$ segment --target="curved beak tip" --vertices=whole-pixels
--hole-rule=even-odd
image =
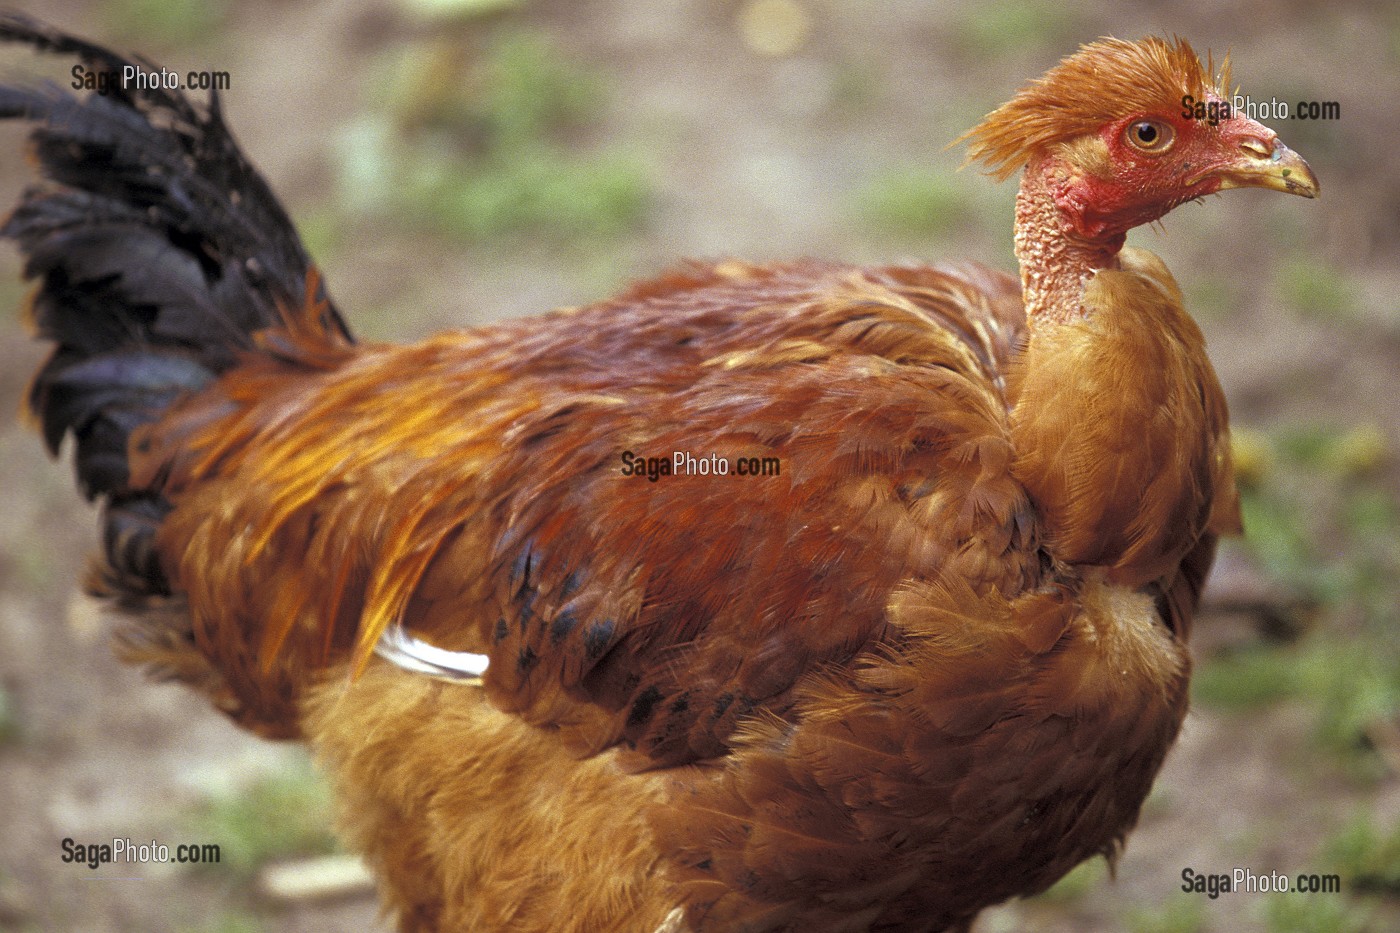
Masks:
[[[1304,159],[1281,142],[1276,141],[1266,155],[1253,146],[1243,146],[1240,158],[1218,174],[1221,180],[1220,190],[1244,187],[1261,187],[1314,199],[1320,195],[1320,184],[1315,174]]]
[[[1299,158],[1299,168],[1285,168],[1281,170],[1281,179],[1287,192],[1300,195],[1311,199],[1320,196],[1320,183],[1306,162]]]

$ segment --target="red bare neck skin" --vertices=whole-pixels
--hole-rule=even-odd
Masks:
[[[1048,159],[1036,159],[1025,168],[1016,202],[1014,243],[1021,274],[1023,301],[1032,327],[1064,323],[1084,317],[1081,297],[1085,281],[1100,269],[1118,267],[1117,257],[1125,239],[1125,233],[1086,234],[1077,230],[1070,212],[1075,209],[1073,180],[1064,166]]]

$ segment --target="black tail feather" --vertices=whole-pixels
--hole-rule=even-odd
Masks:
[[[57,345],[35,379],[28,399],[51,452],[71,433],[76,439],[75,467],[83,494],[106,499],[105,542],[108,566],[117,581],[144,580],[145,592],[162,592],[166,586],[154,555],[153,536],[169,506],[156,490],[132,488],[126,453],[132,432],[160,417],[175,400],[204,386],[254,346],[254,333],[283,325],[285,312],[304,305],[310,285],[327,308],[321,322],[330,341],[344,344],[353,338],[325,295],[290,220],[264,181],[243,155],[223,122],[216,93],[200,107],[175,90],[125,88],[113,80],[107,93],[78,97],[50,83],[32,87],[0,86],[0,118],[33,121],[31,143],[45,183],[28,190],[0,232],[17,243],[25,259],[24,275],[39,282],[31,302],[35,331]],[[154,70],[144,59],[129,59],[18,14],[0,12],[0,40],[82,59],[89,68],[118,73],[128,64]]]
[[[164,409],[183,395],[201,387],[213,377],[209,370],[191,357],[134,349],[118,349],[69,363],[70,354],[52,358],[35,383],[45,389],[38,411],[46,443],[55,454],[64,435],[70,431],[78,438],[77,465],[79,480],[87,497],[125,491],[128,483],[125,442],[133,430],[158,418]],[[111,450],[110,441],[120,442],[122,447]]]

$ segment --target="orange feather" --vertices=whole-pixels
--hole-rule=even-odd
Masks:
[[[31,190],[4,230],[30,257],[36,327],[58,344],[30,398],[51,449],[74,433],[82,488],[107,500],[105,550],[91,585],[126,615],[126,655],[190,683],[240,723],[265,735],[307,739],[336,781],[344,834],[375,868],[402,929],[674,933],[966,929],[983,906],[1044,890],[1086,857],[1115,857],[1186,714],[1189,627],[1220,536],[1239,530],[1224,397],[1175,281],[1155,256],[1122,248],[1125,231],[1228,183],[1316,195],[1317,179],[1269,130],[1241,117],[1211,128],[1172,117],[1181,95],[1219,93],[1186,42],[1102,40],[1079,50],[969,132],[970,154],[1002,178],[1023,167],[1015,239],[1022,280],[978,266],[863,268],[832,263],[689,263],[599,304],[397,346],[355,343],[277,203],[230,140],[219,112],[158,89],[97,103],[5,87],[12,112],[44,123],[47,189]],[[0,14],[0,37],[119,67],[126,59],[13,14]],[[435,663],[446,683],[378,647],[390,626]]]

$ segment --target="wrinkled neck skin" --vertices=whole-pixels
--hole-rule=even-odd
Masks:
[[[1066,166],[1050,157],[1041,156],[1026,166],[1016,201],[1014,246],[1020,269],[1024,305],[1033,330],[1078,319],[1084,316],[1081,298],[1085,281],[1099,269],[1118,269],[1118,254],[1125,240],[1125,232],[1087,232],[1077,228],[1070,213],[1083,207],[1076,195],[1075,180]]]
[[[1028,166],[1017,203],[1016,251],[1020,261],[1030,334],[1009,387],[1015,474],[1028,491],[1040,517],[1045,551],[1060,563],[1104,574],[1108,582],[1136,588],[1156,582],[1170,584],[1183,560],[1208,529],[1227,530],[1235,524],[1225,401],[1209,362],[1200,330],[1182,308],[1179,288],[1159,259],[1144,251],[1122,250],[1125,230],[1153,215],[1147,207],[1131,213],[1107,191],[1099,203],[1083,204],[1090,186],[1050,159]]]

